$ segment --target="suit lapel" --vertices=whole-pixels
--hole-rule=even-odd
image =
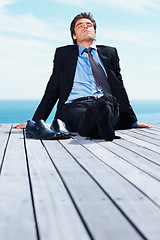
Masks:
[[[108,80],[112,93],[117,99],[120,105],[121,110],[123,111],[127,111],[128,109],[128,100],[127,102],[125,91],[124,91],[120,82],[116,75],[112,69],[111,61],[110,60],[107,56],[107,48],[105,47],[98,47],[97,45],[97,51],[103,63],[106,70],[108,76]]]
[[[103,47],[101,47],[97,46],[97,51],[100,57],[105,68],[106,68],[107,65],[109,69],[110,67],[111,69],[111,64],[109,56],[108,58],[106,54],[107,51],[105,49],[105,52]],[[107,72],[107,69],[106,70]]]
[[[73,81],[74,79],[75,74],[77,63],[79,51],[78,50],[78,46],[75,46],[73,53],[72,62],[72,67],[71,67],[73,70],[72,69],[73,73]]]
[[[67,69],[69,69],[69,74],[68,79],[72,85],[73,83],[73,82],[75,74],[77,62],[78,56],[78,46],[73,45],[69,52],[67,56]]]
[[[115,86],[112,84],[113,78],[116,78],[115,74],[113,73],[111,69],[112,69],[111,66],[111,62],[109,57],[107,57],[107,51],[106,47],[104,48],[105,47],[101,47],[97,46],[97,51],[101,59],[103,64],[108,76],[108,81],[110,85],[111,89],[113,89],[111,88]]]
[[[62,87],[65,97],[65,101],[66,101],[71,91],[73,84],[76,68],[78,56],[78,47],[74,45],[70,45],[66,47],[64,52],[63,53],[63,62],[64,62],[62,71],[62,75],[63,89]]]

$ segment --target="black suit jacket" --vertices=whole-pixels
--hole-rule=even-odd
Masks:
[[[33,117],[33,120],[36,121],[41,119],[46,120],[53,108],[58,99],[57,111],[56,112],[55,118],[60,118],[58,119],[64,120],[63,111],[63,105],[68,98],[72,88],[76,67],[78,56],[78,46],[72,45],[61,47],[56,49],[54,60],[54,64],[53,71],[48,83],[43,97]],[[116,48],[101,45],[97,45],[97,50],[106,70],[108,77],[109,84],[113,95],[115,96],[117,100],[120,105],[120,129],[130,128],[132,123],[136,122],[137,120],[136,116],[131,106],[125,89],[123,83],[122,77],[120,72],[119,59]]]

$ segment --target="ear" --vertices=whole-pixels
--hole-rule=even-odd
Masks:
[[[77,38],[75,34],[73,34],[73,39],[76,40]]]

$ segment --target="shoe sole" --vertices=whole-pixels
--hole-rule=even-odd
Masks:
[[[70,137],[70,135],[55,135],[51,137],[43,138],[44,137],[40,138],[37,138],[28,133],[26,133],[26,138],[38,139],[39,140],[52,140],[65,139],[69,139]]]

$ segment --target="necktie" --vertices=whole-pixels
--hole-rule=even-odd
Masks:
[[[108,82],[108,79],[102,67],[98,61],[93,57],[91,53],[92,49],[92,48],[87,49],[87,48],[83,50],[87,53],[88,53],[89,59],[91,66],[92,71],[96,84],[98,91],[101,92],[101,90],[100,86],[101,86],[105,94],[111,94],[111,90]]]

